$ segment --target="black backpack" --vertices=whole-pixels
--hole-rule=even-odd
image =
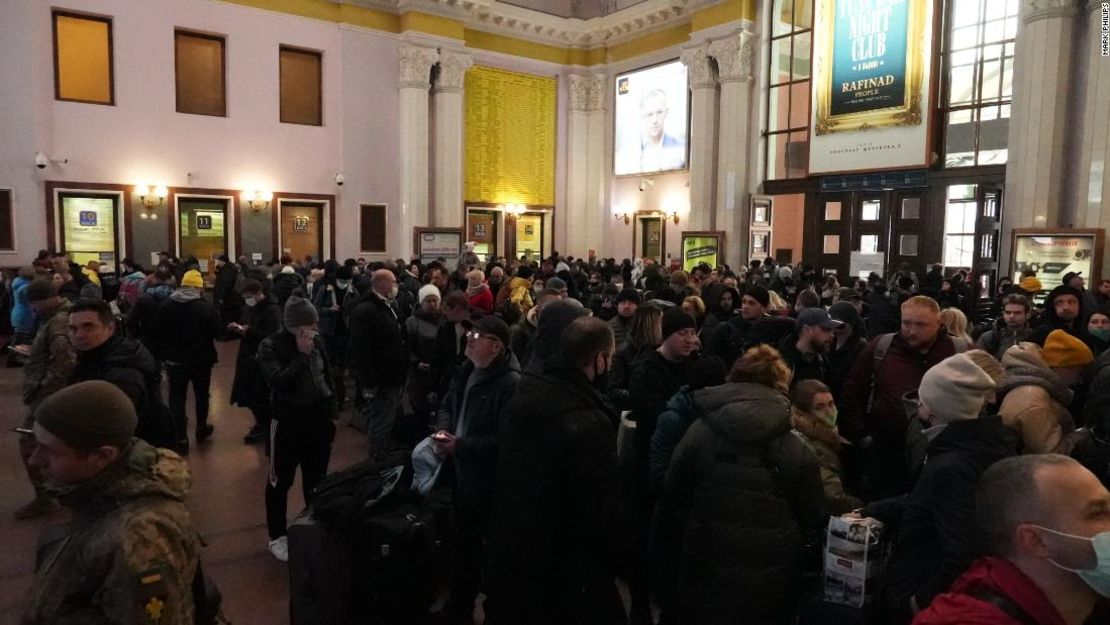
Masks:
[[[313,517],[329,530],[338,531],[350,531],[360,527],[365,519],[369,518],[376,509],[391,501],[410,497],[413,474],[410,451],[400,450],[387,454],[380,458],[359,463],[328,476],[321,481],[314,491],[311,505]]]

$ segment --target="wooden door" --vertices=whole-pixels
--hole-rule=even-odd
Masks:
[[[490,258],[496,258],[498,253],[497,246],[497,211],[482,211],[472,210],[467,212],[467,226],[466,241],[474,242],[475,246],[474,251],[482,263],[486,263]]]
[[[178,203],[179,256],[183,259],[192,256],[198,260],[202,273],[208,273],[219,255],[228,253],[227,243],[228,239],[228,200],[216,198],[179,198]]]
[[[288,254],[299,262],[309,255],[317,261],[321,260],[322,242],[322,205],[318,203],[304,202],[290,202],[282,201],[280,207],[281,254]]]

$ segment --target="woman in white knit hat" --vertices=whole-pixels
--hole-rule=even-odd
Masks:
[[[887,572],[887,618],[882,622],[894,625],[908,625],[913,614],[927,606],[937,594],[944,592],[976,557],[977,538],[975,534],[975,490],[981,475],[992,463],[1015,454],[1016,434],[1004,425],[999,416],[980,416],[984,406],[995,394],[995,379],[966,352],[945,359],[926,372],[919,387],[919,418],[927,423],[928,458],[912,491],[905,496],[873,503],[864,508],[863,513],[889,524],[898,524],[898,530]]]

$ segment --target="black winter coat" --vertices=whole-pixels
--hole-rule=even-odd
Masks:
[[[465,433],[457,438],[454,454],[450,459],[454,470],[455,486],[452,497],[457,502],[489,504],[493,497],[498,449],[499,417],[503,407],[513,395],[520,380],[521,368],[512,352],[508,353],[483,371],[477,370],[472,362],[468,362],[454,378],[440,405],[437,417],[437,429],[456,434],[467,383],[472,375],[479,375],[480,379],[472,386],[466,400]]]
[[[89,351],[78,353],[76,366],[71,379],[72,383],[94,380],[108,381],[121,389],[133,402],[138,418],[138,424],[135,435],[153,446],[171,448],[177,443],[170,414],[161,397],[161,372],[152,354],[138,341],[116,334],[99,347]]]
[[[279,273],[275,274],[272,280],[271,294],[276,300],[280,307],[284,307],[286,301],[293,293],[299,290],[303,293],[305,289],[305,280],[300,274],[294,273]]]
[[[237,265],[233,263],[226,263],[217,270],[213,293],[214,300],[218,306],[224,305],[233,306],[237,306],[243,303],[242,297],[235,288],[239,274],[239,270]],[[233,321],[233,319],[229,319],[228,322]]]
[[[154,317],[154,329],[159,337],[157,355],[162,361],[193,366],[211,366],[217,362],[217,354],[213,340],[222,334],[224,329],[218,311],[203,296],[186,302],[178,301],[176,293],[163,302]]]
[[[999,416],[950,423],[927,447],[928,458],[910,495],[873,503],[864,508],[864,514],[898,527],[891,558],[886,571],[888,606],[897,611],[907,610],[911,594],[919,607],[927,606],[937,594],[945,592],[983,551],[975,530],[975,490],[984,471],[995,462],[1015,454],[1016,434],[1004,425]]]
[[[617,416],[580,371],[551,370],[542,375],[524,374],[514,395],[502,411],[495,493],[488,543],[489,563],[486,610],[489,625],[585,625],[625,623],[625,619],[614,584],[617,545],[621,542],[615,420]]]
[[[749,383],[731,383],[694,392],[693,397],[704,416],[693,422],[672,455],[661,502],[661,518],[685,519],[678,577],[678,612],[686,624],[779,623],[795,604],[804,563],[803,546],[818,535],[827,519],[818,459],[800,435],[791,431],[791,407],[785,394],[766,386]]]
[[[316,388],[311,369],[311,357],[302,353],[297,349],[295,335],[286,331],[280,331],[263,340],[258,349],[257,358],[261,382],[269,400],[273,418],[278,420],[286,419],[297,420],[319,412],[304,408],[316,405],[328,394],[328,415],[333,419],[337,416],[336,393],[337,383],[333,376],[333,370],[321,337],[317,335],[314,340],[314,349],[323,362],[322,375],[328,389]]]
[[[405,336],[401,321],[386,301],[371,290],[360,297],[353,309],[349,320],[348,365],[356,374],[364,389],[398,389],[405,383],[408,363],[408,356],[405,344]]]
[[[828,368],[827,356],[820,354],[803,354],[796,346],[798,337],[795,333],[784,337],[779,343],[777,347],[783,359],[793,372],[791,383],[792,386],[803,380],[813,379],[823,381],[827,380]]]
[[[173,292],[173,288],[168,285],[156,285],[145,290],[128,313],[126,321],[127,332],[130,337],[140,340],[152,353],[156,352],[160,339],[154,324],[154,320],[159,308]]]
[[[258,391],[266,386],[262,382],[255,355],[262,341],[280,330],[282,322],[282,311],[272,297],[267,296],[252,307],[247,307],[242,324],[248,328],[239,343],[239,350],[237,354],[235,374],[230,399],[230,403],[245,407],[267,402],[269,397]]]
[[[629,386],[632,406],[630,418],[636,422],[635,437],[635,473],[637,486],[642,489],[649,489],[651,440],[655,432],[659,417],[666,407],[668,402],[682,386],[689,384],[690,361],[672,362],[667,360],[656,350],[651,350],[638,361],[633,369]]]
[[[657,346],[644,346],[627,343],[624,348],[616,352],[613,359],[612,367],[608,374],[606,381],[606,393],[609,400],[615,407],[621,410],[631,410],[633,406],[630,385],[633,371],[640,360],[656,350]]]

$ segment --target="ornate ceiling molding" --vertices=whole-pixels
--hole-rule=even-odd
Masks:
[[[1075,16],[1078,12],[1078,6],[1079,0],[1025,0],[1022,13],[1022,21],[1026,24],[1043,19],[1067,17]]]
[[[466,27],[515,37],[546,44],[566,47],[589,48],[617,44],[654,31],[686,23],[691,13],[702,8],[718,4],[723,0],[649,0],[608,15],[586,20],[560,17],[492,0],[332,0],[334,1],[401,13],[415,11],[461,20]]]

